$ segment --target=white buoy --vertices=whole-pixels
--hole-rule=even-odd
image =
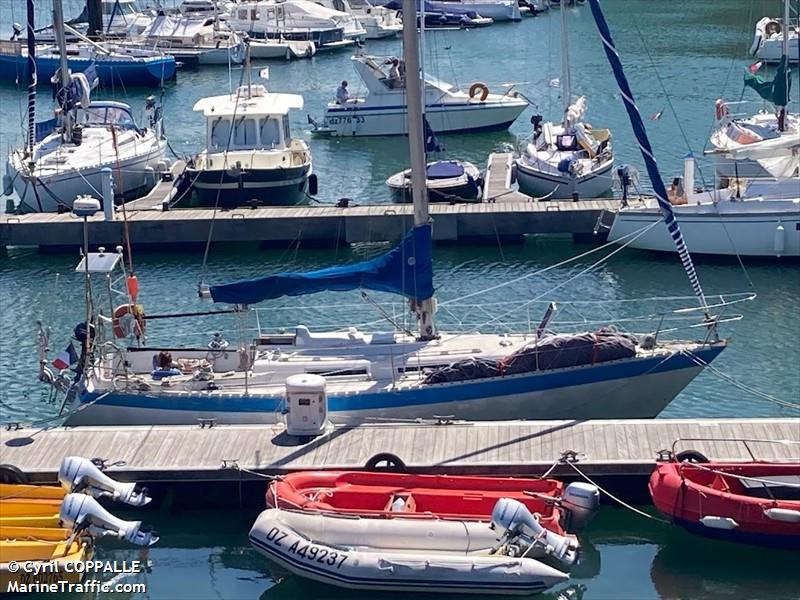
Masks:
[[[764,515],[773,520],[793,523],[800,523],[800,511],[791,509],[773,508],[764,510]]]
[[[101,180],[102,184],[103,208],[105,221],[115,221],[114,208],[114,201],[113,188],[112,171],[110,168],[106,167],[101,170],[102,176]]]

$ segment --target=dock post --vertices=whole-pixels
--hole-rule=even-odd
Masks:
[[[115,221],[114,206],[113,181],[112,178],[112,168],[106,167],[101,170],[102,176],[102,198],[105,221]]]

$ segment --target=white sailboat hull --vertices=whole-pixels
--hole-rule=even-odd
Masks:
[[[519,190],[523,193],[533,197],[552,199],[573,199],[573,193],[577,193],[579,198],[595,198],[601,196],[611,189],[611,174],[613,167],[613,159],[597,169],[579,177],[573,177],[568,174],[559,174],[532,169],[519,162],[517,164],[517,178]]]
[[[694,254],[703,254],[732,256],[737,255],[760,257],[800,257],[800,201],[767,201],[749,200],[740,202],[720,202],[715,206],[673,206],[688,249]],[[675,253],[675,245],[665,227],[656,226],[632,240],[625,237],[662,218],[656,208],[646,209],[623,209],[617,214],[609,234],[609,241],[624,240],[631,248]]]

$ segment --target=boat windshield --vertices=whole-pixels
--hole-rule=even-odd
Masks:
[[[136,9],[134,3],[135,2],[122,0],[113,0],[104,2],[102,8],[103,15],[125,16],[126,15],[131,16],[136,14]]]
[[[122,107],[101,105],[99,106],[90,105],[87,109],[79,109],[77,112],[77,122],[85,126],[104,126],[113,125],[125,129],[136,129],[136,124],[132,116],[128,110]]]
[[[218,151],[227,149],[238,150],[284,148],[284,139],[288,139],[286,132],[288,128],[288,120],[282,115],[271,115],[250,118],[246,117],[237,118],[233,124],[233,130],[231,131],[232,122],[230,118],[220,117],[210,121],[209,144],[210,148]]]

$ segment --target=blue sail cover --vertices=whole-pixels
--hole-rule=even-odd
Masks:
[[[643,121],[623,69],[620,58],[598,0],[589,0],[592,13],[603,43],[604,50],[614,75],[635,136],[645,163],[647,171],[653,187],[659,208],[671,237],[675,245],[683,266],[701,306],[706,307],[707,303],[700,282],[671,205],[651,147]]]
[[[210,291],[213,301],[234,304],[254,304],[264,300],[288,296],[297,296],[326,291],[346,291],[356,289],[367,289],[398,294],[421,301],[431,298],[434,294],[433,279],[431,224],[416,227],[407,233],[401,243],[388,252],[370,260],[348,265],[327,268],[309,272],[289,272],[211,287]]]

